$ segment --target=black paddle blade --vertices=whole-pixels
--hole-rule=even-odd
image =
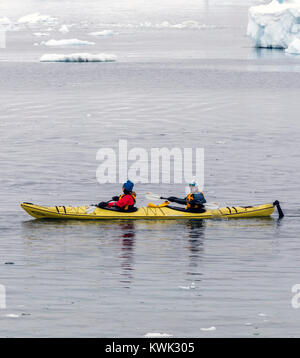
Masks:
[[[280,204],[278,200],[277,200],[273,202],[273,205],[277,207],[278,212],[279,216],[279,219],[283,218],[284,216],[283,212],[280,206]]]

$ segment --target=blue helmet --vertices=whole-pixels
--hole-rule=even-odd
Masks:
[[[127,180],[127,182],[123,184],[123,188],[129,192],[131,192],[133,190],[134,184],[129,180]]]

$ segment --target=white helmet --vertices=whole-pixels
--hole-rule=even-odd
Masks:
[[[192,179],[189,183],[190,192],[193,193],[197,192],[198,190],[198,185],[199,187],[198,183],[195,178],[192,178]]]

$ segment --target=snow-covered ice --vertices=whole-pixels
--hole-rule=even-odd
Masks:
[[[248,14],[248,22],[247,33],[253,40],[256,47],[277,48],[288,48],[291,43],[296,39],[300,39],[300,0],[273,0],[269,3],[250,7]]]
[[[16,30],[16,28],[12,21],[7,17],[0,17],[0,30],[10,31],[11,30]]]
[[[42,43],[43,45],[48,46],[82,46],[91,45],[95,45],[95,42],[85,41],[86,40],[72,39],[66,39],[56,40],[52,39],[50,40]]]
[[[39,13],[34,13],[21,17],[18,21],[18,23],[21,24],[33,25],[38,24],[55,25],[57,22],[57,18],[53,17],[49,15],[42,15]]]
[[[299,55],[300,53],[300,39],[296,38],[298,39],[293,40],[289,45],[287,49],[285,51],[286,53]]]
[[[10,26],[11,24],[11,22],[9,18],[7,17],[1,17],[0,20],[0,26]]]
[[[112,54],[100,53],[100,54],[78,53],[74,53],[72,54],[44,54],[40,59],[41,62],[112,62],[116,61],[116,56]]]

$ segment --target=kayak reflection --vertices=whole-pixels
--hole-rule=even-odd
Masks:
[[[156,267],[168,267],[168,269],[183,273],[190,286],[194,282],[203,280],[203,263],[206,259],[205,250],[211,251],[214,244],[214,252],[224,249],[224,242],[226,237],[231,237],[235,234],[243,233],[243,238],[247,239],[247,235],[255,230],[273,235],[276,228],[276,221],[272,218],[253,219],[244,220],[142,220],[138,221],[128,220],[101,221],[51,220],[47,219],[33,220],[22,222],[21,231],[27,264],[39,267],[43,272],[48,269],[61,271],[70,277],[76,276],[79,270],[85,275],[101,286],[114,284],[116,288],[115,278],[122,288],[130,288],[136,279],[146,274],[151,278],[156,272]],[[235,248],[240,254],[242,249],[248,250],[249,245],[238,243]],[[215,240],[215,234],[221,232],[225,234]],[[250,235],[247,242],[251,243],[252,236]],[[252,246],[256,247],[259,243],[253,242]],[[213,239],[206,242],[206,238]],[[233,241],[227,239],[228,244]],[[233,250],[227,246],[228,250]]]
[[[120,282],[125,284],[125,288],[129,288],[133,278],[133,274],[132,273],[134,269],[133,266],[134,256],[135,238],[136,234],[135,229],[135,224],[132,220],[128,220],[130,221],[120,223],[119,226],[121,230],[121,251],[120,255],[122,272],[121,273],[122,278],[121,278]]]
[[[198,266],[204,252],[204,244],[205,236],[206,222],[202,220],[201,221],[197,220],[191,220],[186,223],[187,234],[188,240],[187,247],[189,251],[189,262],[188,269],[186,273],[188,276],[192,276],[191,281],[201,281],[202,273],[198,271]]]

